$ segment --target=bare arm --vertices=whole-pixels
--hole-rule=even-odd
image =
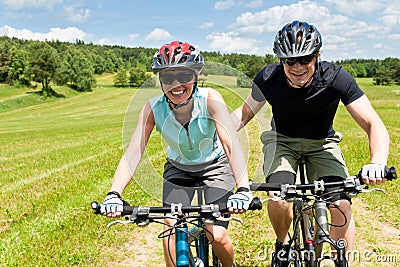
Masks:
[[[208,109],[215,122],[216,127],[218,135],[228,159],[233,172],[233,174],[236,180],[236,184],[237,188],[242,187],[249,188],[247,165],[243,150],[239,142],[239,139],[230,117],[229,112],[224,101],[222,97],[219,93],[214,90],[210,90],[208,97]]]
[[[390,140],[388,132],[385,126],[380,118],[376,112],[373,108],[368,98],[364,95],[350,104],[346,106],[347,110],[364,131],[368,134],[369,139],[370,159],[371,163],[387,164],[387,160],[389,152],[389,146]]]
[[[246,125],[263,106],[266,102],[266,101],[259,102],[254,99],[250,94],[242,105],[234,111],[232,112],[231,117],[233,122],[234,128],[238,131]]]
[[[143,154],[151,133],[154,127],[155,123],[153,113],[150,106],[150,104],[148,101],[143,108],[139,116],[136,128],[132,136],[128,147],[125,153],[121,158],[118,166],[115,172],[114,177],[110,191],[115,191],[121,194],[130,181],[135,172]]]
[[[371,163],[382,164],[386,166],[389,153],[389,149],[390,139],[388,132],[385,126],[368,99],[364,94],[363,96],[346,106],[347,110],[364,131],[367,133],[369,139],[370,161]],[[365,182],[372,185],[381,183],[381,180],[375,180],[370,177],[369,180],[364,179]]]

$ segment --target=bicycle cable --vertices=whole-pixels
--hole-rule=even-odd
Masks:
[[[164,225],[169,227],[169,228],[158,235],[158,238],[167,238],[168,255],[174,267],[177,267],[176,262],[174,261],[170,246],[171,236],[176,235],[176,232],[173,230],[180,229],[182,232],[181,225],[183,222],[190,225],[195,226],[201,229],[207,233],[212,237],[211,241],[207,239],[208,243],[203,245],[205,246],[209,246],[208,245],[213,243],[214,241],[214,237],[211,231],[205,228],[206,227],[193,222],[198,220],[196,219],[190,221],[186,221],[182,219],[178,219],[174,225],[172,225],[154,220],[154,222],[156,222]],[[191,230],[189,230],[185,231],[185,235],[186,234],[197,239],[199,238],[195,236],[189,231]],[[177,219],[175,218],[169,218],[172,219]],[[191,246],[190,243],[189,246]]]

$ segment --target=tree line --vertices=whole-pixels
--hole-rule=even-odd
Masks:
[[[56,95],[50,84],[67,85],[78,91],[90,91],[96,84],[95,74],[116,73],[115,86],[124,86],[138,87],[150,77],[152,58],[157,48],[133,47],[87,44],[77,39],[75,43],[61,42],[57,40],[44,41],[27,40],[0,36],[0,83],[6,83],[17,86],[30,86],[34,83],[41,84],[43,95]],[[264,65],[279,61],[275,56],[268,54],[261,56],[234,53],[226,54],[215,52],[201,51],[207,62],[217,62],[221,65],[206,65],[203,71],[203,77],[209,74],[230,75],[238,76],[238,86],[249,86],[249,82]],[[400,60],[396,58],[387,58],[383,60],[369,59],[356,59],[334,62],[341,65],[355,77],[372,77],[377,85],[399,83],[400,75]]]
[[[400,83],[400,59],[388,57],[382,60],[374,59],[352,59],[333,62],[336,64],[340,65],[350,73],[354,77],[364,78],[365,77],[373,78],[374,83],[377,85],[388,85],[396,83],[396,84]]]

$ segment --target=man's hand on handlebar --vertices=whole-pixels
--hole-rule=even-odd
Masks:
[[[361,168],[360,173],[360,175],[366,185],[378,185],[385,182],[386,180],[385,178],[387,174],[387,167],[383,164],[370,163],[370,164],[365,165]]]

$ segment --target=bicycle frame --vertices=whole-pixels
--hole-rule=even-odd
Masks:
[[[308,267],[320,266],[323,261],[328,259],[334,262],[336,267],[347,267],[346,253],[345,249],[346,245],[345,241],[341,239],[334,241],[329,234],[329,224],[327,210],[328,210],[327,203],[332,203],[326,197],[337,193],[346,192],[352,197],[362,192],[383,191],[383,190],[376,188],[369,190],[365,190],[362,185],[362,180],[359,175],[355,177],[350,177],[338,182],[332,182],[316,181],[311,184],[305,184],[305,159],[300,157],[299,164],[299,173],[301,184],[272,184],[266,183],[249,185],[252,191],[279,191],[280,195],[268,200],[284,200],[289,202],[293,202],[293,222],[292,220],[293,232],[289,242],[293,253],[290,257],[291,266],[299,267],[303,266]],[[396,169],[392,167],[385,170],[385,178],[389,180],[397,179]],[[328,243],[336,256],[323,255],[323,245]],[[336,187],[341,189],[328,193],[324,192],[326,188],[331,188]],[[307,190],[311,190],[315,192],[307,195]]]
[[[174,230],[175,238],[176,261],[174,266],[181,267],[209,267],[208,258],[208,243],[203,224],[202,219],[214,220],[219,218],[221,216],[221,212],[227,211],[225,204],[217,205],[213,204],[197,206],[183,206],[180,204],[171,204],[171,207],[157,207],[135,206],[125,206],[122,215],[128,215],[127,221],[117,220],[108,224],[108,227],[118,223],[124,224],[135,223],[140,226],[145,226],[152,222],[169,218],[177,220],[170,230],[166,230],[157,237],[162,238],[166,238],[171,235]],[[199,241],[198,245],[196,245],[199,252],[198,255],[203,262],[196,261],[197,257],[193,256],[190,247],[190,242],[195,240]],[[188,225],[192,223],[187,220],[191,218],[195,219],[202,224],[196,224],[196,226],[189,230]],[[92,204],[92,209],[94,209],[96,214],[100,214],[100,206],[95,200]],[[150,213],[166,214],[169,213],[172,215],[150,216]],[[204,236],[205,240],[201,241],[201,238],[196,239],[196,236]],[[185,213],[191,213],[193,212],[199,213],[195,215],[185,215]],[[202,242],[205,242],[203,247]]]
[[[306,194],[306,189],[301,190],[303,194],[300,199],[296,199],[293,204],[293,227],[294,235],[299,235],[301,232],[301,237],[294,236],[294,242],[296,242],[296,238],[302,238],[303,243],[295,244],[295,250],[298,254],[303,252],[303,255],[296,255],[295,261],[298,261],[297,265],[302,266],[299,262],[304,261],[307,266],[320,266],[321,262],[326,259],[334,261],[337,266],[344,267],[348,266],[345,256],[345,242],[342,240],[334,241],[329,234],[329,226],[326,201],[321,196],[324,190],[325,189],[317,181],[315,185],[316,193],[313,205],[310,205],[310,200]],[[306,183],[305,174],[305,158],[299,158],[299,173],[301,185]],[[337,255],[336,258],[327,255],[323,256],[322,252],[324,243],[328,243]],[[289,242],[293,243],[293,239]]]
[[[195,248],[197,257],[202,261],[205,267],[219,267],[219,260],[212,251],[213,258],[212,256],[212,266],[209,265],[209,245],[211,244],[208,239],[204,230],[203,225],[204,223],[202,219],[197,220],[198,226],[199,227],[195,226],[189,230],[190,235],[189,236],[189,247],[192,242],[196,243],[195,244]],[[203,191],[201,187],[199,181],[196,184],[197,203],[199,206],[204,204],[203,195]],[[193,255],[190,256],[193,258]],[[191,255],[191,250],[190,253]]]

